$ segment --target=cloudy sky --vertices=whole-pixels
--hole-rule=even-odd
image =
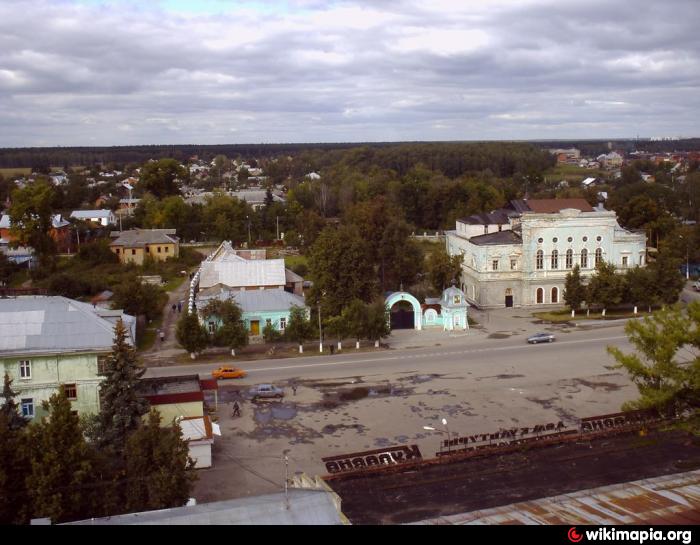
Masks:
[[[696,0],[372,0],[280,0],[276,1],[190,0],[135,1],[127,0],[0,0],[0,146],[172,144],[579,138],[700,135],[700,3]]]

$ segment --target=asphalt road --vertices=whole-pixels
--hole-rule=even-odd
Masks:
[[[374,375],[401,372],[432,373],[447,373],[468,370],[478,373],[486,372],[493,375],[519,373],[552,380],[579,376],[593,370],[598,371],[613,364],[613,360],[604,350],[608,344],[631,350],[621,325],[605,328],[557,334],[555,343],[528,345],[522,335],[504,339],[464,338],[464,342],[447,348],[435,347],[416,349],[386,350],[353,354],[351,348],[345,354],[330,356],[318,356],[238,362],[233,357],[229,363],[248,372],[247,378],[230,382],[243,385],[301,378],[330,378]],[[149,368],[145,376],[151,377],[197,373],[205,379],[219,364],[195,364],[190,365]]]

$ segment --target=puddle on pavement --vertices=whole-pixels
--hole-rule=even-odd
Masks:
[[[488,334],[488,338],[493,339],[504,339],[508,338],[512,336],[510,333],[493,333],[489,335]]]
[[[297,416],[298,411],[295,405],[285,404],[277,404],[267,407],[255,407],[254,412],[254,421],[259,424],[267,424],[274,420],[290,420]]]

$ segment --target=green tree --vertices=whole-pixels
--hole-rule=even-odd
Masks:
[[[313,326],[308,318],[306,309],[296,306],[292,306],[290,310],[290,318],[285,330],[285,336],[299,345],[299,353],[303,353],[303,343],[312,337],[313,333]]]
[[[678,301],[679,295],[685,285],[685,281],[679,270],[680,260],[672,257],[667,251],[663,250],[659,252],[655,261],[649,265],[653,275],[653,283],[656,287],[658,299],[662,304],[673,304]]]
[[[134,347],[128,341],[128,332],[121,319],[116,322],[114,341],[111,354],[106,358],[104,372],[105,377],[100,386],[99,441],[100,446],[108,448],[119,456],[124,452],[128,435],[139,427],[141,418],[148,410],[148,402],[137,395],[137,386],[146,369],[138,363]]]
[[[232,355],[235,355],[235,349],[245,346],[248,342],[248,332],[243,321],[241,308],[235,302],[231,300],[222,301],[217,299],[211,299],[201,311],[202,316],[206,322],[213,320],[220,323],[214,334],[210,336],[211,342],[216,346],[226,346],[231,349]]]
[[[163,305],[166,299],[165,293],[161,287],[141,282],[136,276],[129,276],[125,281],[114,288],[114,292],[112,300],[112,308],[117,309],[122,309],[126,313],[133,316],[144,315],[148,321],[152,321],[161,315]]]
[[[450,286],[453,279],[457,280],[460,278],[462,263],[462,255],[449,256],[444,246],[439,246],[430,256],[427,260],[427,274],[429,280],[434,289],[441,293],[445,289]]]
[[[178,178],[185,178],[186,174],[184,167],[175,159],[161,159],[156,161],[151,161],[145,164],[141,169],[140,182],[140,187],[157,197],[162,198],[171,195],[178,195],[180,192],[176,182]]]
[[[656,284],[655,271],[649,267],[635,267],[626,271],[626,283],[627,289],[626,300],[635,305],[646,306],[651,313],[651,307],[659,302],[659,288]]]
[[[188,455],[188,447],[177,424],[163,429],[160,425],[161,418],[156,410],[152,409],[148,418],[148,422],[141,425],[128,439],[126,451],[126,506],[128,511],[140,511],[170,508],[184,505],[190,496],[196,475],[189,470],[195,465]]]
[[[310,300],[321,300],[323,316],[338,316],[344,307],[353,299],[371,300],[376,292],[375,273],[368,247],[368,242],[362,239],[358,231],[352,227],[342,226],[338,228],[329,227],[324,230],[311,248],[308,259],[310,274],[313,284],[310,294]]]
[[[25,429],[27,421],[20,413],[14,398],[17,394],[12,390],[9,375],[5,372],[2,396],[4,401],[0,409],[0,524],[18,524],[26,522],[29,508],[25,478],[30,469]]]
[[[55,264],[56,248],[55,240],[51,237],[52,221],[52,200],[54,196],[54,187],[47,182],[38,181],[23,188],[12,192],[12,203],[9,209],[11,225],[10,231],[15,240],[11,243],[16,246],[28,246],[34,249],[42,269],[52,270]]]
[[[338,351],[342,350],[342,340],[348,333],[347,325],[342,315],[329,317],[325,322],[325,330],[328,335],[337,339]]]
[[[579,265],[577,263],[569,274],[567,273],[565,281],[565,287],[563,296],[566,303],[572,310],[577,311],[580,309],[581,305],[586,298],[586,287],[583,283],[581,278]]]
[[[375,347],[379,347],[379,343],[380,339],[388,336],[391,332],[390,325],[390,319],[389,310],[383,300],[379,299],[366,306],[365,323],[365,334],[368,339],[375,342]]]
[[[623,300],[625,291],[624,280],[624,276],[617,274],[615,264],[602,261],[597,267],[596,272],[588,284],[587,289],[586,302],[591,306],[599,307],[604,310],[610,307],[620,304]]]
[[[188,312],[184,313],[178,322],[176,330],[176,339],[191,356],[193,360],[196,354],[200,352],[206,348],[209,342],[209,336],[204,326],[201,325],[197,316],[196,312]]]
[[[697,354],[700,347],[700,302],[693,302],[688,307],[686,316],[679,308],[669,308],[658,311],[653,316],[638,320],[629,321],[625,327],[628,338],[636,351],[630,354],[623,353],[618,347],[608,347],[608,351],[616,360],[619,366],[627,371],[640,392],[640,399],[624,404],[623,409],[656,409],[666,416],[676,416],[689,411],[696,413],[700,403],[700,358]]]
[[[364,303],[358,299],[353,299],[343,310],[341,315],[345,322],[347,327],[347,331],[356,339],[356,349],[360,349],[360,341],[365,335],[367,330],[366,323],[366,308]]]
[[[96,500],[96,492],[91,485],[94,479],[91,449],[85,441],[78,417],[74,412],[64,390],[60,389],[58,393],[51,396],[48,402],[41,403],[50,415],[29,427],[29,441],[31,470],[26,479],[33,517],[49,517],[54,523],[80,519],[90,515],[94,508]]]

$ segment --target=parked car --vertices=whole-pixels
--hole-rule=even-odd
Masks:
[[[260,399],[278,398],[280,399],[284,397],[284,391],[270,384],[262,384],[253,387],[248,391],[253,401]]]
[[[235,367],[229,366],[222,366],[212,371],[212,377],[218,379],[227,379],[244,378],[248,374],[241,369]]]
[[[539,332],[527,338],[527,342],[531,344],[535,344],[545,342],[554,342],[555,338],[554,334],[549,333]]]
[[[693,283],[693,287],[695,291],[700,291],[700,281],[697,281]]]

